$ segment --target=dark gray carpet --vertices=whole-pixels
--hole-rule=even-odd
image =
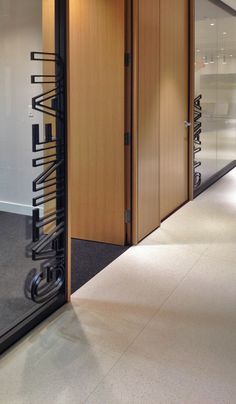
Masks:
[[[40,306],[33,302],[28,298],[27,283],[32,277],[32,273],[39,269],[40,263],[36,263],[31,260],[31,251],[30,251],[32,236],[31,237],[32,225],[31,217],[10,213],[0,212],[0,335],[22,320]],[[121,254],[126,251],[128,247],[78,240],[72,240],[72,291],[74,292],[87,282]]]
[[[72,292],[74,292],[86,283],[108,265],[126,251],[130,247],[126,246],[120,246],[102,243],[72,239],[72,271],[71,275],[72,287]]]
[[[23,215],[14,214],[10,213],[0,212],[0,334],[1,334],[19,322],[39,306],[26,297],[26,281],[37,267],[29,256],[29,247],[31,240],[31,218]]]

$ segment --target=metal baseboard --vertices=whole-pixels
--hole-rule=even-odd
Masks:
[[[194,198],[195,198],[211,186],[221,178],[229,172],[236,167],[236,160],[234,160],[222,169],[215,174],[202,184],[199,188],[194,191]]]

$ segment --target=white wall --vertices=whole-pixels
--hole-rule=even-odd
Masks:
[[[227,56],[225,60],[226,64],[223,64],[222,56],[219,60],[214,58],[214,64],[209,63],[204,66],[202,62],[202,68],[196,70],[195,77],[196,95],[204,91],[205,102],[216,102],[216,96],[219,102],[224,103],[229,103],[236,102],[236,85],[235,81],[231,82],[230,78],[228,83],[225,82],[225,88],[223,88],[223,85],[216,85],[216,87],[211,89],[203,88],[201,86],[201,79],[206,75],[228,75],[232,74],[236,75],[236,58]]]
[[[32,201],[32,180],[37,174],[37,169],[32,168],[32,141],[31,128],[33,123],[42,123],[42,116],[34,111],[34,118],[28,118],[28,107],[31,103],[32,96],[41,92],[41,87],[30,84],[30,77],[32,73],[41,73],[40,63],[30,62],[30,52],[42,50],[42,0],[0,0],[0,210],[13,211],[20,213],[30,214]]]

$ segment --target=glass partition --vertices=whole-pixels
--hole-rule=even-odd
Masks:
[[[60,35],[61,25],[60,17],[63,1],[55,0],[0,0],[0,155],[0,352],[27,330],[65,301],[65,152],[65,115],[63,54],[61,54],[59,39],[64,37]]]
[[[236,6],[235,10],[227,6],[224,2],[215,0],[197,0],[195,3],[195,99],[199,101],[198,105],[195,104],[195,191],[202,187],[213,177],[223,169],[232,168],[236,159]]]

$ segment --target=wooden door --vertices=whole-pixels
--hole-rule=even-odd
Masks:
[[[69,22],[70,84],[70,146],[71,170],[71,210],[72,237],[89,240],[118,244],[124,244],[125,234],[124,214],[125,210],[124,146],[125,118],[125,68],[124,64],[125,44],[125,0],[70,0]]]
[[[160,164],[159,153],[159,116],[160,104],[159,61],[160,57],[159,50],[159,41],[160,37],[159,27],[160,21],[159,4],[159,0],[134,0],[133,5],[134,47],[134,63],[133,116],[133,242],[137,243],[160,225],[160,207],[159,203],[160,193],[159,177],[160,173],[159,168]]]
[[[161,219],[166,217],[184,203],[188,198],[188,128],[185,127],[184,121],[188,121],[188,70],[189,57],[188,52],[189,31],[188,0],[161,0],[161,8],[160,29],[161,27],[160,44],[161,51],[160,58],[160,166],[160,203]]]

